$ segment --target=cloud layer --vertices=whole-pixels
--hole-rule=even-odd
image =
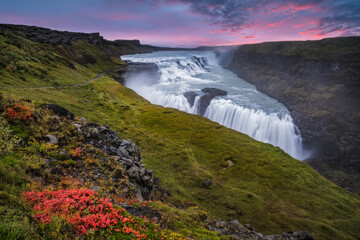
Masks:
[[[132,1],[120,0],[68,0],[58,1],[36,0],[31,1],[23,0],[2,0],[0,11],[0,22],[7,23],[35,25],[63,30],[91,32],[100,32],[106,39],[139,39],[144,43],[165,46],[227,45],[268,41],[317,39],[325,37],[360,35],[360,0],[278,0],[274,1],[266,0],[136,0]]]

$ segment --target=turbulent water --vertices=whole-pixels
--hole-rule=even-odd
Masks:
[[[211,100],[211,101],[202,115],[225,126],[244,133],[257,140],[277,146],[281,148],[295,158],[303,160],[302,147],[302,140],[300,134],[291,117],[284,105],[262,93],[258,92],[254,86],[239,78],[235,74],[219,65],[214,52],[182,51],[173,51],[171,52],[160,52],[122,56],[122,60],[129,60],[133,62],[139,62],[154,63],[159,67],[160,79],[157,81],[147,79],[147,76],[143,74],[126,80],[125,85],[134,90],[152,103],[181,110],[193,114],[200,114],[199,104],[200,98],[204,93],[200,90],[206,87],[219,89],[227,91],[227,96],[218,96]],[[194,91],[197,95],[192,105],[184,95],[185,92]]]

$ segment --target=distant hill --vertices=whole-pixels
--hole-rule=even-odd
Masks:
[[[84,181],[86,188],[96,189],[99,195],[111,197],[118,201],[133,195],[122,196],[120,190],[127,182],[120,179],[135,178],[148,187],[148,176],[154,176],[158,201],[151,204],[161,215],[162,230],[174,236],[181,236],[186,239],[231,239],[231,235],[242,233],[255,238],[255,230],[267,234],[279,234],[290,231],[308,230],[316,239],[360,239],[360,197],[337,186],[320,175],[306,163],[294,159],[280,149],[252,139],[246,135],[224,127],[205,118],[151,104],[133,91],[120,84],[112,78],[128,64],[119,59],[120,54],[141,53],[153,50],[134,41],[106,41],[96,34],[67,33],[40,28],[9,25],[0,25],[0,108],[1,118],[6,118],[10,125],[2,124],[10,127],[1,139],[9,139],[8,135],[14,134],[23,139],[21,143],[0,153],[0,236],[10,239],[74,239],[70,228],[59,216],[50,227],[38,224],[33,212],[23,201],[24,191],[49,189],[72,186],[72,181]],[[137,148],[141,148],[142,163],[138,161],[132,171],[119,163],[128,162],[127,156],[132,155],[134,160],[141,154],[127,141],[121,140],[110,146],[109,141],[116,135],[113,131],[117,131],[118,139],[131,139]],[[57,104],[71,112],[70,120],[58,115],[62,108],[56,113],[43,108]],[[114,238],[131,230],[109,229],[97,234],[109,234]],[[23,110],[25,106],[24,120],[12,119],[14,108]],[[57,147],[47,143],[54,137],[58,140]],[[128,189],[136,194],[139,190],[136,185]],[[119,156],[110,158],[108,154],[116,152]],[[252,225],[244,227],[234,220]],[[99,144],[107,152],[97,149]],[[238,228],[229,228],[231,222]],[[137,208],[147,209],[140,203]],[[88,124],[81,117],[86,118]]]

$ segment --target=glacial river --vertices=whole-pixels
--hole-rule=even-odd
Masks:
[[[205,117],[220,124],[246,134],[259,141],[272,144],[279,147],[296,159],[303,160],[302,143],[302,139],[300,133],[294,124],[289,112],[284,105],[280,103],[276,100],[256,90],[255,86],[238,77],[237,75],[219,65],[216,57],[213,52],[201,51],[165,51],[145,54],[126,55],[121,57],[124,60],[129,60],[133,62],[151,63],[155,63],[159,69],[160,79],[149,81],[146,75],[140,75],[132,79],[126,79],[125,85],[133,90],[154,104],[178,109],[193,114],[203,115]],[[224,96],[218,96],[211,100],[205,111],[202,114],[199,109],[199,99],[205,94],[200,90],[204,88],[214,88],[224,90],[228,94]],[[183,95],[187,92],[195,92],[197,95],[193,102]]]

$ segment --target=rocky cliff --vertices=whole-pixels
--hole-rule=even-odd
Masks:
[[[310,152],[309,164],[340,185],[356,192],[360,192],[357,176],[360,172],[360,41],[360,37],[345,37],[302,42],[273,42],[250,45],[244,45],[237,48],[228,67],[242,78],[255,85],[257,89],[279,100],[289,109],[294,120],[301,132],[304,142],[304,148]],[[351,178],[345,179],[334,174],[334,169],[353,174]]]
[[[142,45],[139,40],[121,40],[109,41],[105,39],[98,33],[82,33],[78,32],[58,31],[40,27],[34,26],[19,25],[5,24],[0,24],[0,31],[6,31],[25,38],[30,40],[34,42],[43,43],[48,43],[54,46],[62,45],[66,47],[67,46],[71,46],[73,42],[79,41],[79,40],[88,42],[88,43],[97,45],[99,48],[109,56],[113,56],[117,57],[121,55],[127,54],[144,53],[153,51],[160,48],[155,47],[147,45]]]

